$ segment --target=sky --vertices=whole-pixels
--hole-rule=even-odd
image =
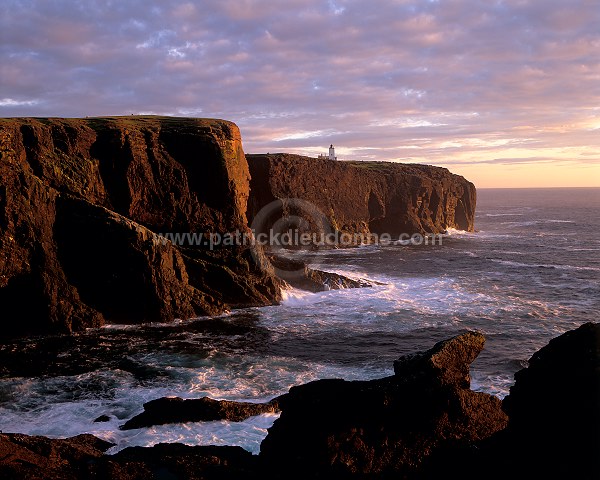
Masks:
[[[283,1],[245,0],[160,1],[154,0],[2,0],[0,7],[0,117],[31,116],[71,117],[146,114],[223,118],[239,124],[246,153],[287,152],[316,156],[333,143],[339,160],[378,160],[439,165],[464,176],[480,187],[600,186],[600,0],[287,0]]]

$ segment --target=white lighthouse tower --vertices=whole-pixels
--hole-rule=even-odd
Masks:
[[[333,144],[331,144],[329,148],[329,160],[337,160],[337,158],[335,155],[335,150]]]

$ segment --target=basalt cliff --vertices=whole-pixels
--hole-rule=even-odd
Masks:
[[[0,119],[0,315],[2,336],[73,332],[107,323],[167,322],[175,319],[217,314],[232,308],[271,304],[279,301],[282,284],[268,256],[252,244],[208,244],[206,237],[174,242],[159,234],[226,234],[248,233],[253,220],[273,199],[300,198],[323,212],[336,230],[345,232],[436,233],[451,227],[472,231],[475,205],[475,188],[470,182],[439,167],[374,163],[331,162],[283,154],[245,157],[237,125],[223,120],[134,116],[78,119]],[[313,281],[321,275],[302,269]]]
[[[228,121],[155,117],[117,117],[85,119],[0,119],[0,306],[3,334],[69,332],[109,322],[118,323],[161,322],[207,314],[218,314],[231,307],[270,304],[279,298],[279,286],[276,278],[247,245],[211,249],[204,245],[178,245],[158,239],[156,233],[224,233],[246,230],[246,210],[250,178],[238,128]]]
[[[251,176],[251,189],[248,212],[248,219],[252,222],[263,207],[276,199],[289,198],[299,198],[315,206],[329,221],[334,228],[343,232],[386,234],[396,237],[403,235],[441,233],[450,228],[473,231],[476,200],[476,190],[474,185],[462,177],[451,173],[445,168],[423,165],[382,162],[347,162],[324,160],[289,154],[267,154],[263,155],[247,155]]]

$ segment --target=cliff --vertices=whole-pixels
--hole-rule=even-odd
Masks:
[[[418,233],[440,233],[449,228],[473,231],[476,200],[475,186],[460,176],[450,173],[447,169],[433,166],[384,162],[337,162],[287,154],[262,154],[258,155],[247,155],[251,176],[251,191],[248,206],[248,217],[251,222],[261,209],[276,199],[298,198],[311,203],[328,218],[335,229],[350,233],[385,233],[395,236]]]
[[[232,308],[271,304],[280,300],[281,277],[315,289],[364,285],[283,261],[273,262],[261,249],[248,244],[211,243],[206,235],[248,234],[249,224],[274,199],[303,199],[304,204],[323,212],[335,231],[366,233],[438,233],[449,227],[472,230],[475,204],[474,185],[442,168],[413,165],[321,161],[287,154],[250,156],[248,165],[237,125],[221,120],[142,116],[75,119],[0,119],[0,304],[2,324],[0,336],[74,332],[108,323],[146,323],[217,314]],[[270,212],[273,221],[285,230],[290,211]],[[205,237],[180,237],[180,241],[165,240],[160,234],[201,234]]]
[[[0,300],[3,335],[75,331],[109,322],[149,322],[219,313],[230,307],[270,304],[279,298],[278,281],[250,247],[226,247],[211,250],[205,244],[177,246],[154,235],[167,232],[224,233],[246,229],[246,207],[249,190],[249,173],[238,128],[233,123],[217,120],[152,117],[114,117],[81,119],[0,119]]]

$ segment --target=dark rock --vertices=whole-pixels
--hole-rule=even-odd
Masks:
[[[95,423],[99,423],[108,422],[110,421],[110,416],[106,415],[101,415],[94,420]]]
[[[92,479],[105,480],[221,480],[258,479],[263,477],[257,474],[257,457],[240,447],[222,446],[190,446],[179,444],[158,444],[151,448],[133,447],[125,449],[112,456],[105,456],[101,462],[97,462],[90,467]]]
[[[127,430],[171,423],[179,423],[209,421],[226,420],[237,422],[242,421],[250,417],[266,413],[274,413],[278,411],[278,398],[266,403],[257,403],[216,400],[206,397],[198,399],[184,399],[177,397],[164,397],[144,403],[144,412],[128,420],[120,429]]]
[[[420,233],[443,233],[449,228],[472,231],[474,227],[476,192],[474,185],[460,176],[450,173],[447,169],[433,166],[384,162],[339,162],[312,158],[289,154],[267,154],[263,155],[246,155],[251,173],[251,190],[248,205],[248,218],[251,222],[262,208],[277,199],[300,199],[308,202],[326,217],[334,230],[349,233],[373,233],[394,235]],[[289,215],[297,215],[302,212],[291,211]]]
[[[469,390],[468,366],[483,348],[484,338],[480,334],[469,332],[437,345],[427,352],[402,358],[396,364],[396,375],[378,380],[353,382],[341,380],[321,380],[293,388],[280,402],[282,413],[262,443],[260,456],[274,478],[287,478],[291,472],[304,478],[343,478],[355,475],[367,475],[371,478],[390,475],[394,478],[412,478],[426,468],[429,461],[448,449],[467,448],[503,429],[507,422],[506,414],[502,413],[500,400],[495,397]]]
[[[65,480],[87,478],[88,464],[102,457],[105,451],[113,445],[91,435],[80,435],[65,439],[50,439],[45,437],[16,434],[0,434],[0,478],[13,480],[22,479],[30,479]]]
[[[536,352],[529,361],[529,366],[515,374],[515,384],[502,404],[509,417],[508,428],[488,450],[493,450],[495,457],[491,461],[501,458],[505,460],[498,476],[511,477],[563,478],[596,479],[600,473],[600,323],[587,323],[574,330],[566,333],[550,341],[548,345]]]
[[[467,332],[459,337],[439,342],[431,349],[426,351],[403,356],[394,362],[394,374],[404,379],[409,378],[435,382],[442,386],[458,386],[466,389],[470,388],[470,365],[477,357],[484,347],[485,338],[482,334],[475,332]]]
[[[438,344],[426,352],[404,356],[395,362],[395,376],[369,381],[322,380],[292,388],[289,393],[270,402],[271,408],[281,407],[282,413],[264,440],[259,458],[238,447],[192,447],[179,444],[160,444],[151,448],[133,447],[110,456],[103,454],[112,444],[87,434],[62,440],[16,434],[0,434],[0,478],[15,479],[175,479],[382,478],[428,479],[433,478],[504,478],[595,479],[599,471],[600,425],[600,324],[588,323],[555,339],[531,357],[529,367],[515,374],[516,382],[503,405],[510,417],[508,421],[497,398],[469,390],[468,365],[483,348],[483,335],[469,332]],[[248,414],[248,403],[202,400],[160,399],[148,404],[160,414],[190,409],[194,416],[200,409],[204,415],[242,419]]]
[[[302,261],[278,256],[270,255],[269,259],[274,268],[277,275],[293,287],[308,291],[314,292],[350,288],[364,288],[371,287],[372,283],[363,279],[354,279],[332,272],[327,272],[309,267]]]
[[[150,448],[134,447],[125,449],[114,455],[106,455],[104,452],[113,445],[91,435],[82,435],[65,439],[50,439],[43,437],[14,434],[0,434],[0,478],[10,480],[146,480],[163,480],[167,479],[194,480],[232,480],[242,478],[250,480],[260,478],[256,473],[257,457],[239,447],[221,446],[190,446],[179,444],[159,444]]]

